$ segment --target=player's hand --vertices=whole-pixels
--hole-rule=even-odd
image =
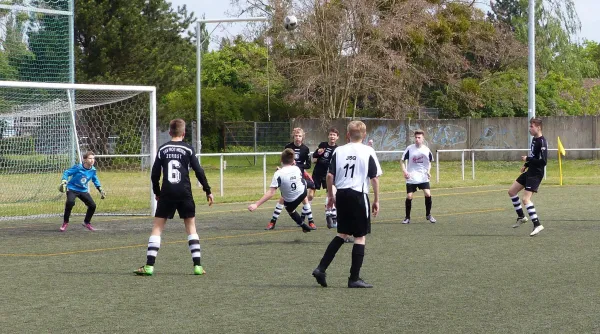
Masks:
[[[521,156],[521,160],[524,161],[526,161],[527,157],[528,156]]]
[[[404,178],[408,180],[410,177],[410,173],[409,175],[408,171],[403,171]]]
[[[336,203],[335,196],[327,196],[327,203],[326,208],[329,210],[333,209]]]
[[[258,207],[256,203],[252,203],[254,204],[250,204],[248,207],[248,209],[250,212],[254,212],[257,208]]]
[[[155,200],[158,201],[159,200],[159,196],[157,195],[155,195]]]
[[[210,194],[205,197],[207,197],[208,205],[211,206],[212,206],[212,205],[214,202],[214,198],[213,194]]]
[[[427,174],[428,179],[431,179],[431,175],[430,172],[425,173]]]
[[[522,174],[524,171],[525,173],[525,171],[527,168],[528,167],[522,166],[520,170]]]
[[[102,187],[98,188],[98,189],[101,195],[101,199],[105,199],[106,197],[106,193]]]
[[[378,202],[373,202],[372,205],[372,211],[373,217],[377,217],[379,210],[379,202],[377,201]]]
[[[66,192],[67,186],[67,182],[66,180],[62,180],[61,183],[58,188],[59,192],[63,193]]]
[[[317,152],[318,155],[322,155],[324,153],[324,149],[323,148],[319,148],[317,151]]]
[[[367,144],[368,146],[372,147],[373,145],[373,141],[374,140],[370,139]]]

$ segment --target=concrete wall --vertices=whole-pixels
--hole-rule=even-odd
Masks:
[[[363,120],[367,126],[367,140],[373,139],[375,149],[380,151],[403,150],[412,143],[412,135],[415,129],[421,129],[425,131],[427,144],[433,152],[443,149],[528,149],[528,118],[521,118],[456,119],[448,120]],[[549,117],[543,118],[544,125],[543,130],[544,137],[548,140],[548,148],[557,148],[557,139],[559,135],[565,148],[594,148],[598,147],[599,130],[597,125],[599,117],[593,116],[564,117]],[[327,128],[334,126],[340,131],[340,145],[345,143],[345,130],[350,120],[335,120],[328,124],[323,124],[321,120],[314,119],[292,120],[293,127],[302,127],[306,133],[305,144],[312,150],[316,148],[319,142],[327,140]],[[476,160],[515,160],[527,152],[480,152],[476,153]],[[597,152],[568,152],[569,159],[589,159],[598,157]],[[440,156],[440,160],[451,160],[460,159],[460,153],[444,153]],[[393,160],[399,158],[397,154],[388,154],[379,157],[383,160]],[[554,158],[556,154],[551,152],[550,157]]]

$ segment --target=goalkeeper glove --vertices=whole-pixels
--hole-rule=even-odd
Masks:
[[[60,186],[59,184],[58,190],[62,193],[66,192],[67,186],[67,182],[66,180],[62,180]]]
[[[99,187],[98,190],[99,191],[101,195],[101,199],[105,199],[106,195],[106,193],[102,187]]]

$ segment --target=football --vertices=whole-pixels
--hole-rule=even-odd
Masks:
[[[286,30],[291,31],[296,29],[298,24],[298,22],[296,16],[290,15],[291,16],[286,16],[284,20],[284,26]]]

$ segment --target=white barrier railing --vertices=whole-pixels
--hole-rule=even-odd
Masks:
[[[439,183],[440,174],[439,167],[440,162],[439,157],[439,153],[452,152],[461,152],[461,158],[462,180],[465,180],[465,152],[471,152],[472,172],[472,179],[475,180],[475,152],[495,152],[502,151],[506,152],[517,151],[524,151],[528,152],[530,149],[447,149],[445,150],[436,150],[436,182]],[[572,148],[570,149],[565,149],[565,151],[600,151],[600,148]],[[556,151],[559,149],[548,149],[548,151]]]
[[[196,154],[197,157],[220,157],[220,165],[219,163],[220,175],[219,179],[220,185],[220,197],[224,196],[224,157],[229,156],[263,156],[263,191],[267,191],[267,155],[281,155],[281,152],[257,152],[255,153],[208,153]],[[377,154],[401,154],[405,151],[376,151]],[[310,152],[309,155],[311,158],[313,152]]]

